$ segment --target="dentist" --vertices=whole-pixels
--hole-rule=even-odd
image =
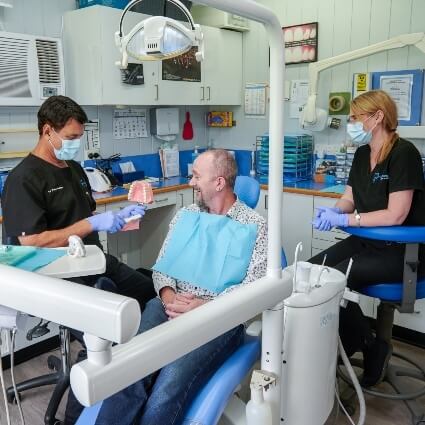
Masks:
[[[66,96],[52,96],[45,101],[38,111],[38,120],[39,140],[33,151],[18,164],[10,173],[5,184],[1,199],[3,219],[3,243],[44,247],[67,247],[69,235],[79,235],[85,244],[93,244],[101,247],[98,232],[103,231],[111,233],[119,231],[124,225],[124,219],[135,214],[145,215],[144,207],[130,206],[118,211],[95,214],[96,204],[93,198],[89,182],[82,167],[74,160],[80,148],[80,140],[84,132],[84,125],[88,120],[85,111],[75,102]],[[119,294],[135,298],[143,309],[145,304],[156,295],[152,280],[122,263],[111,255],[106,254],[106,271],[102,276],[107,277],[115,283]],[[67,406],[65,425],[74,423],[83,407],[73,402]],[[72,279],[78,283],[93,286],[100,276],[96,275]]]

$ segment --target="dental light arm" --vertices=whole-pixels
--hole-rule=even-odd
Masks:
[[[75,329],[85,332],[88,342],[88,357],[97,364],[105,364],[110,358],[110,341],[121,343],[127,342],[136,334],[140,321],[140,309],[136,300],[71,282],[34,273],[3,265],[0,265],[0,301],[2,305],[23,312]]]
[[[86,361],[80,362],[74,365],[71,371],[71,385],[76,396],[83,405],[92,405],[108,397],[112,394],[128,386],[167,364],[204,344],[212,339],[263,311],[274,306],[277,300],[281,300],[288,297],[292,291],[292,278],[288,272],[283,272],[283,278],[279,280],[267,277],[249,285],[245,285],[229,293],[193,310],[133,338],[128,344],[112,347],[112,360],[108,365],[101,367]]]
[[[414,45],[425,53],[425,33],[418,33],[406,34],[397,36],[385,41],[329,58],[313,63],[309,63],[309,96],[302,115],[301,126],[303,127],[316,124],[317,119],[317,112],[316,103],[318,91],[318,85],[319,73],[324,70],[333,66],[381,52],[398,48]]]

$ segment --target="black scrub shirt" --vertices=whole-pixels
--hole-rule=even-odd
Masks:
[[[62,229],[90,216],[96,207],[88,180],[82,167],[76,161],[67,161],[68,167],[60,168],[53,165],[34,155],[30,154],[18,165],[13,169],[7,178],[1,199],[3,222],[3,242],[7,243],[7,236],[16,242],[16,236],[38,234],[44,231]],[[93,232],[84,238],[84,243],[100,245],[97,232]]]
[[[358,214],[386,209],[388,206],[389,194],[397,191],[414,190],[411,208],[403,225],[425,225],[425,188],[422,162],[420,154],[414,145],[406,140],[399,138],[395,143],[387,158],[381,163],[376,165],[374,169],[370,171],[370,146],[366,145],[359,147],[355,153],[347,185],[352,187],[354,204]]]

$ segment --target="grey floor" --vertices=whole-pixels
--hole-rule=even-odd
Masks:
[[[402,402],[387,400],[366,396],[367,414],[366,425],[411,425],[410,414]],[[22,399],[22,403],[26,425],[42,425],[45,411],[53,387],[45,387],[26,392]],[[15,377],[17,382],[49,372],[46,365],[47,356],[52,353],[47,353],[23,364],[19,365],[15,368]],[[425,366],[425,350],[395,342],[395,349],[405,354],[408,354],[419,363]],[[325,425],[341,425],[350,424],[347,420],[340,411],[337,418],[334,411]],[[16,406],[10,405],[12,424],[16,425],[21,424]],[[5,424],[4,404],[0,401],[0,424]],[[57,415],[58,419],[63,418],[65,404],[65,400],[63,400]],[[79,349],[79,344],[76,342],[71,343],[74,357]],[[10,385],[10,370],[6,370],[5,375],[6,383]],[[352,418],[356,423],[357,414]],[[425,410],[425,397],[423,403]]]

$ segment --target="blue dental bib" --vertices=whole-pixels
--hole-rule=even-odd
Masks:
[[[250,262],[257,235],[257,224],[243,224],[225,216],[200,212],[182,211],[179,218],[172,231],[163,256],[153,267],[153,270],[160,272],[178,280],[183,281],[212,292],[218,294],[233,285],[238,284],[244,279]]]

